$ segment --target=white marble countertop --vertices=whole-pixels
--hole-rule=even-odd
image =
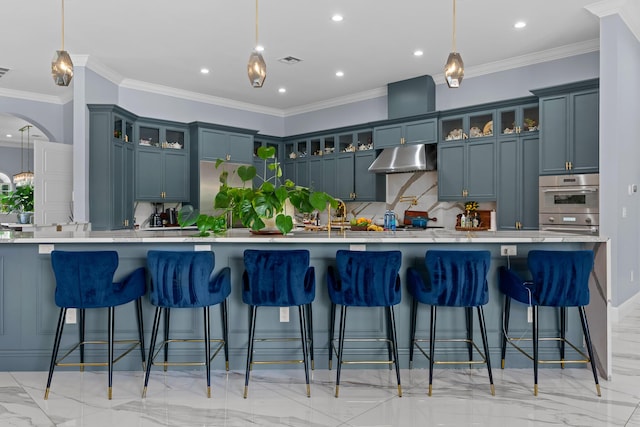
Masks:
[[[220,236],[199,237],[194,230],[165,230],[159,229],[154,231],[144,230],[95,231],[22,231],[0,230],[0,243],[39,244],[54,243],[174,243],[187,242],[250,243],[258,240],[277,243],[309,242],[320,243],[453,243],[461,242],[488,243],[573,242],[606,242],[608,237],[543,231],[484,231],[472,232],[443,229],[412,230],[391,232],[355,231],[342,232],[333,230],[330,235],[325,231],[321,232],[298,230],[288,235],[253,235],[246,229],[233,229]]]

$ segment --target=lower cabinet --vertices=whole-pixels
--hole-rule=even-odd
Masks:
[[[530,136],[498,139],[498,183],[497,206],[497,226],[499,230],[533,230],[538,229],[539,220],[538,215],[538,201],[539,139],[537,135]]]
[[[438,199],[445,201],[463,201],[467,200],[482,201],[496,201],[496,166],[495,139],[478,142],[448,142],[438,144]]]

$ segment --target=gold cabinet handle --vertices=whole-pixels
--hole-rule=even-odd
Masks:
[[[572,162],[568,162],[569,164],[569,170],[572,170],[573,168]]]
[[[231,160],[231,156],[230,154],[226,154],[226,161],[230,161]]]

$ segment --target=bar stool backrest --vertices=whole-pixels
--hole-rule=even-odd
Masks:
[[[528,263],[529,269],[532,274],[532,283],[533,303],[542,306],[555,306],[559,307],[578,306],[585,306],[589,304],[590,297],[589,292],[589,278],[594,262],[594,253],[590,250],[568,251],[553,251],[535,250],[528,253]]]
[[[114,306],[113,299],[114,286],[113,277],[118,265],[118,254],[114,251],[88,251],[84,252],[76,251],[52,251],[51,256],[51,261],[56,280],[55,301],[57,306],[69,308],[94,308]]]
[[[488,302],[488,292],[487,275],[489,270],[491,255],[489,251],[451,251],[431,250],[426,252],[425,261],[431,288],[430,293],[430,304],[440,306],[473,307],[484,305]]]
[[[255,306],[269,306],[286,307],[310,304],[315,298],[315,277],[314,268],[309,266],[310,260],[309,250],[244,250],[244,265],[242,298],[244,303]]]
[[[399,274],[402,255],[400,251],[358,251],[338,250],[336,254],[336,270],[329,266],[328,287],[330,298],[334,304],[349,306],[365,306],[369,307],[380,306],[386,307],[398,304],[401,299],[401,288]]]
[[[149,292],[150,303],[158,307],[180,308],[203,307],[215,305],[223,301],[230,292],[230,286],[228,281],[220,280],[212,283],[211,279],[215,263],[215,258],[213,252],[169,251],[148,251],[147,256],[147,263],[151,276]]]

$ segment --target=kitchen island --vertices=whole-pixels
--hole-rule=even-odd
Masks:
[[[194,230],[149,230],[57,232],[53,231],[29,232],[0,231],[0,364],[3,370],[47,370],[58,310],[54,303],[55,282],[50,264],[50,253],[53,249],[74,251],[117,250],[121,259],[115,280],[137,267],[146,265],[147,250],[198,250],[215,252],[215,271],[227,266],[231,268],[232,291],[229,303],[231,369],[242,369],[245,363],[248,325],[248,310],[241,300],[241,281],[244,249],[309,249],[316,276],[316,297],[313,308],[315,367],[327,368],[329,313],[330,302],[326,288],[326,271],[339,249],[370,250],[402,250],[401,278],[404,284],[406,268],[413,266],[424,272],[424,253],[430,249],[447,249],[488,250],[492,252],[491,267],[488,277],[490,298],[485,310],[491,355],[497,367],[500,355],[503,297],[498,289],[498,266],[508,265],[527,279],[526,254],[533,249],[563,250],[592,249],[595,253],[595,268],[590,280],[591,301],[587,310],[599,374],[607,380],[611,376],[609,257],[608,238],[549,232],[519,231],[489,231],[465,232],[442,229],[414,230],[390,232],[333,231],[329,233],[298,230],[287,236],[249,234],[247,229],[233,229],[221,236],[197,237]],[[350,312],[350,330],[363,337],[381,333],[384,326],[383,310],[354,310]],[[410,298],[403,285],[402,301],[396,309],[401,367],[408,367]],[[201,310],[172,310],[172,329],[189,338],[201,337]],[[259,327],[268,334],[283,333],[296,337],[299,332],[295,312],[290,322],[278,325],[280,318],[278,308],[260,312]],[[136,337],[134,305],[117,308],[116,339]],[[464,316],[443,309],[438,322],[443,334],[464,331]],[[516,336],[530,331],[524,304],[512,304],[510,331]],[[98,339],[106,334],[106,311],[87,315],[87,336]],[[566,336],[578,345],[583,342],[577,310],[570,310]],[[557,330],[557,315],[554,310],[542,308],[540,322],[541,334]],[[531,362],[509,347],[506,367],[530,367]],[[202,352],[201,346],[170,349],[171,358],[188,359],[190,352]],[[386,348],[360,348],[351,349],[350,358],[374,354],[386,355]],[[116,365],[116,369],[140,369],[136,353],[132,353]],[[287,348],[256,347],[261,357],[283,356]],[[428,315],[423,307],[418,317],[418,333],[425,337],[428,332]],[[154,308],[145,300],[144,309],[145,330],[149,335]],[[70,324],[65,327],[62,349],[76,336],[77,325]],[[501,255],[503,245],[516,246],[517,255],[508,257]],[[555,348],[541,349],[541,357],[557,357]],[[429,366],[425,358],[417,358],[413,367],[422,368]],[[219,330],[219,321],[214,309],[212,333]],[[214,369],[223,369],[224,363],[218,357],[213,364]],[[454,349],[441,356],[455,358],[458,350]],[[460,354],[466,353],[466,346],[461,346]]]

